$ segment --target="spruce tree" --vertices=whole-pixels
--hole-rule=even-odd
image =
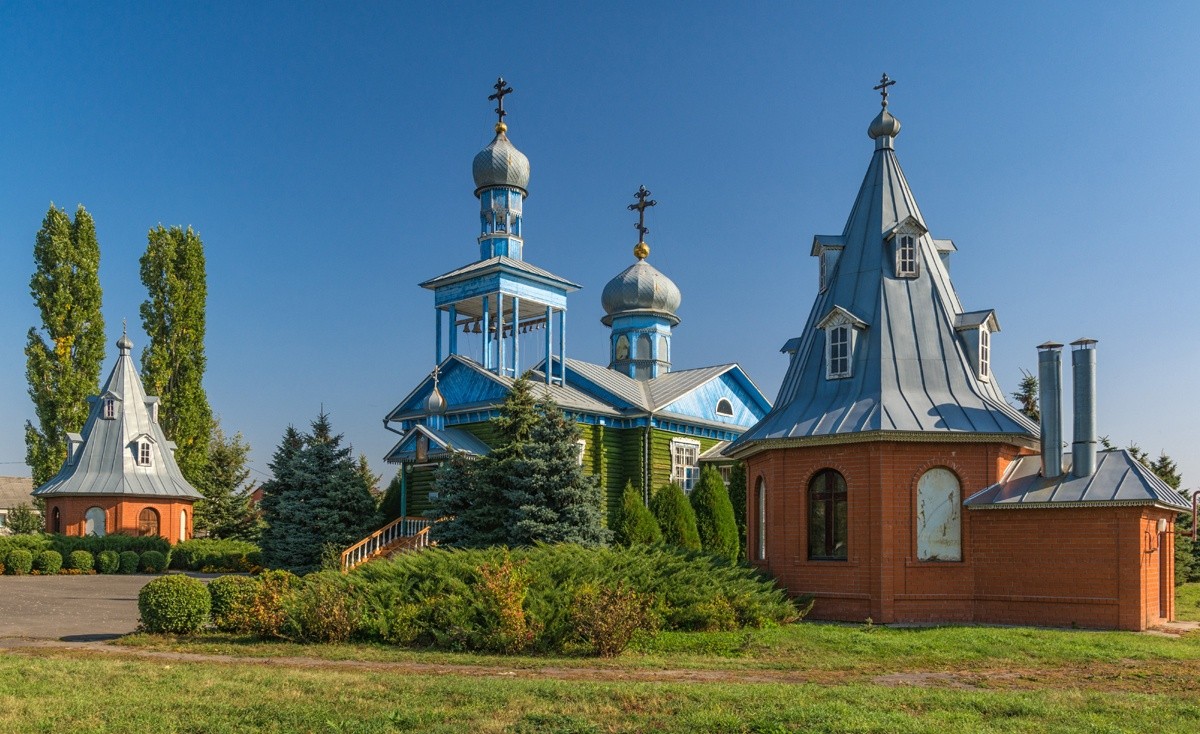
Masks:
[[[650,509],[658,523],[665,543],[685,549],[696,551],[701,550],[695,515],[682,489],[678,484],[670,483],[659,489],[651,500]]]
[[[404,470],[403,465],[400,470],[389,483],[379,504],[378,509],[381,521],[385,523],[393,521],[400,517],[404,509],[401,504],[402,486],[401,474]]]
[[[35,271],[30,282],[31,295],[41,315],[41,332],[37,327],[29,328],[25,350],[29,391],[37,418],[37,426],[27,420],[25,425],[26,463],[31,467],[34,486],[41,485],[57,473],[66,457],[66,433],[80,431],[89,412],[88,396],[99,393],[100,372],[105,353],[104,321],[101,312],[102,293],[98,276],[100,253],[93,220],[81,204],[73,221],[52,203],[36,236],[34,249]]]
[[[737,561],[739,549],[737,528],[728,492],[718,472],[710,466],[706,466],[702,469],[700,478],[690,497],[690,503],[695,514],[697,530],[701,545],[705,552],[728,560],[732,563]]]
[[[247,465],[250,448],[239,432],[230,437],[223,431],[218,421],[214,421],[208,445],[208,455],[202,479],[195,487],[205,496],[195,504],[194,522],[196,530],[205,532],[212,538],[257,541],[261,533],[261,522],[255,509],[251,506],[250,497],[253,487],[246,484],[251,472]]]
[[[746,526],[747,486],[745,466],[744,462],[739,461],[734,463],[731,469],[728,491],[738,530],[739,556],[744,558],[746,551]]]
[[[142,325],[150,340],[142,354],[142,377],[147,393],[161,397],[161,425],[166,436],[177,444],[175,458],[184,476],[193,483],[202,483],[213,416],[202,383],[206,367],[205,345],[207,285],[204,246],[198,235],[189,227],[185,230],[177,226],[166,229],[160,225],[149,231],[147,248],[140,260],[142,281],[149,295],[140,308]]]
[[[663,542],[663,535],[653,515],[643,502],[641,495],[630,480],[623,490],[621,507],[615,521],[614,536],[617,543],[625,546],[657,544]]]
[[[1039,395],[1039,384],[1038,377],[1022,369],[1023,376],[1015,392],[1010,396],[1016,401],[1019,411],[1034,422],[1040,421]]]
[[[536,416],[523,456],[512,463],[514,471],[504,477],[505,493],[514,519],[507,545],[518,546],[540,543],[574,543],[591,547],[605,545],[612,534],[602,526],[601,494],[597,478],[585,474],[578,461],[579,430],[575,423],[568,420],[551,398],[545,397],[538,401],[535,411]]]

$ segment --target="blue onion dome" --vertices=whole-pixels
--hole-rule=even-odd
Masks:
[[[871,123],[868,130],[868,134],[870,138],[875,139],[882,137],[893,137],[897,136],[901,128],[900,122],[884,108]]]
[[[639,260],[607,283],[602,292],[602,305],[606,313],[602,320],[603,325],[611,326],[613,318],[620,315],[639,312],[665,316],[675,324],[680,323],[676,313],[682,299],[680,289],[667,277],[640,257]]]
[[[475,156],[472,167],[477,197],[484,188],[496,186],[506,186],[520,189],[523,195],[527,195],[527,187],[530,175],[530,166],[527,157],[512,145],[506,135],[507,126],[502,122],[496,125],[496,135],[489,145]]]

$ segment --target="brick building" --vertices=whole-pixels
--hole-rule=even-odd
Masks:
[[[785,344],[790,364],[772,411],[730,446],[726,453],[747,463],[749,558],[795,593],[814,594],[813,618],[881,622],[990,622],[1143,629],[1174,617],[1173,536],[1175,517],[1190,505],[1124,450],[1097,452],[1095,420],[1095,340],[1081,339],[1072,345],[1075,427],[1070,462],[1063,461],[1061,420],[1061,347],[1050,342],[1039,347],[1042,422],[1040,426],[1007,404],[990,367],[992,335],[1001,330],[994,310],[965,311],[950,281],[948,261],[957,248],[951,240],[933,238],[899,166],[894,150],[901,123],[888,112],[885,76],[882,110],[868,128],[876,149],[842,234],[815,236],[811,253],[820,259],[816,299],[802,335]]]

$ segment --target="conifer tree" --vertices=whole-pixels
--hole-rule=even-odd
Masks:
[[[271,464],[275,477],[264,485],[263,513],[266,524],[262,539],[263,557],[268,566],[304,573],[318,569],[325,554],[331,549],[338,552],[364,537],[376,524],[375,503],[352,457],[351,449],[341,447],[342,436],[333,434],[328,415],[322,412],[313,423],[311,433],[301,436],[290,426]]]
[[[479,548],[507,544],[511,512],[488,470],[488,457],[471,458],[464,452],[454,452],[435,473],[434,485],[437,496],[432,509],[425,514],[432,519],[442,519],[430,528],[431,539],[443,545],[471,548]]]
[[[744,462],[739,461],[734,463],[731,469],[728,490],[738,530],[739,556],[745,558],[746,550],[746,534],[747,528],[746,517],[747,495],[747,486],[745,466]]]
[[[207,285],[204,246],[198,235],[189,227],[185,230],[177,226],[166,229],[160,225],[149,231],[147,249],[140,260],[142,281],[149,295],[140,308],[142,325],[150,340],[142,354],[142,377],[147,393],[161,397],[161,423],[165,435],[177,445],[175,458],[184,476],[193,483],[202,483],[213,417],[202,383],[206,365],[205,346]]]
[[[257,541],[261,533],[261,522],[255,509],[251,506],[250,497],[253,487],[246,484],[251,472],[247,465],[250,447],[239,432],[230,437],[223,431],[218,421],[214,421],[208,445],[208,455],[202,479],[196,487],[205,496],[195,504],[194,522],[196,530],[205,532],[212,538]]]
[[[101,312],[102,293],[98,276],[100,253],[93,220],[81,204],[73,221],[52,203],[36,236],[34,249],[35,271],[30,282],[31,295],[41,315],[41,329],[29,328],[25,350],[29,391],[37,418],[37,426],[27,420],[25,425],[26,463],[31,467],[34,486],[41,485],[56,474],[66,457],[66,433],[80,431],[89,412],[88,396],[99,393],[100,372],[105,352],[104,322]]]
[[[404,510],[401,503],[402,497],[402,479],[401,474],[404,470],[403,465],[400,470],[389,483],[379,504],[378,510],[381,522],[390,522],[400,517]]]
[[[653,515],[643,502],[641,493],[636,490],[632,481],[628,481],[623,491],[621,508],[615,520],[614,534],[616,542],[625,546],[657,544],[663,542],[663,535]]]
[[[728,492],[718,472],[710,466],[706,466],[702,469],[700,478],[690,497],[690,502],[696,518],[696,525],[701,546],[705,552],[728,560],[732,563],[737,561],[739,549],[737,528]]]
[[[1021,413],[1034,422],[1040,422],[1039,393],[1039,384],[1038,377],[1022,369],[1023,376],[1016,391],[1011,395]]]
[[[695,514],[682,489],[678,484],[670,483],[659,489],[652,498],[650,508],[661,530],[664,543],[688,550],[701,551],[701,546],[697,528]]]

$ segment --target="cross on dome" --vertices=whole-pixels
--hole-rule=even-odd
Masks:
[[[635,256],[640,260],[645,258],[649,253],[649,249],[644,241],[645,235],[649,230],[644,224],[645,209],[658,205],[656,200],[647,200],[651,193],[644,185],[640,185],[638,190],[634,195],[637,200],[637,204],[630,204],[627,208],[632,211],[638,211],[639,219],[635,227],[639,232],[639,241],[634,251]]]
[[[880,91],[882,99],[881,101],[883,109],[886,109],[888,105],[887,96],[888,98],[888,87],[895,85],[896,81],[889,78],[887,74],[883,73],[880,83],[872,88],[875,90]]]
[[[498,77],[497,83],[492,87],[497,90],[494,94],[489,95],[488,99],[497,101],[498,105],[495,111],[498,115],[498,125],[504,125],[504,118],[507,113],[504,109],[503,97],[515,91],[509,86],[507,86],[503,77]]]

